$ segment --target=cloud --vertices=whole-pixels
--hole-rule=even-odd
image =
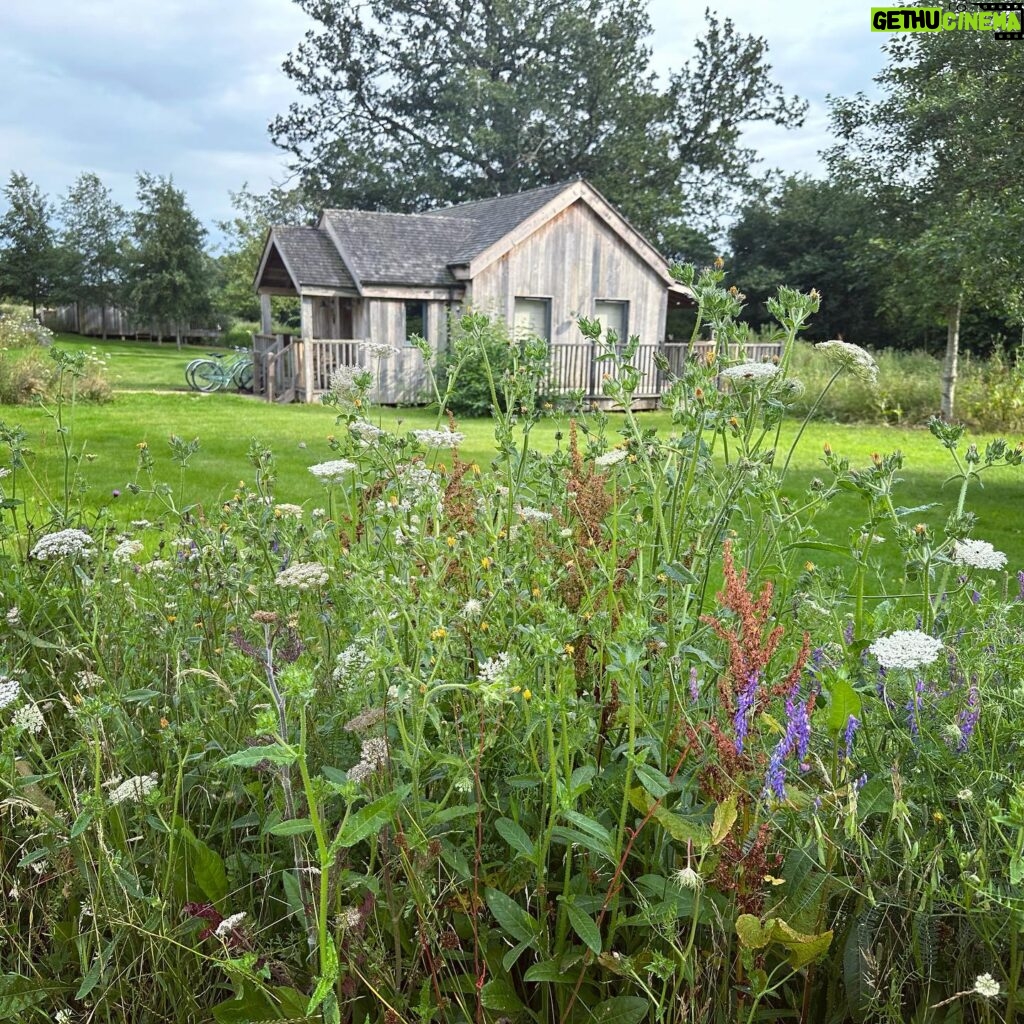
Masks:
[[[140,7],[129,0],[39,0],[0,7],[0,63],[5,69],[5,86],[0,98],[0,181],[19,169],[57,198],[83,170],[98,173],[126,206],[134,203],[135,171],[171,174],[206,223],[230,215],[228,192],[246,182],[259,191],[286,177],[286,157],[270,143],[266,124],[297,97],[280,67],[285,54],[300,41],[311,22],[291,0],[168,0]],[[756,7],[747,0],[723,0],[714,6],[742,31],[766,36],[775,79],[787,90],[812,101],[806,127],[794,132],[753,125],[746,139],[760,150],[766,167],[815,171],[817,151],[828,142],[825,93],[846,94],[867,87],[882,61],[864,9],[814,0],[772,0]],[[706,25],[702,8],[690,8],[672,0],[652,0],[653,60],[664,74],[686,60]]]

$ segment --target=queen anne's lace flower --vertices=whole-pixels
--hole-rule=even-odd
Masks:
[[[877,383],[878,371],[878,366],[871,354],[859,346],[840,340],[830,340],[823,342],[817,343],[815,347],[824,353],[829,360],[838,367],[849,370],[858,378],[868,383],[873,384]]]
[[[297,504],[289,503],[279,503],[274,506],[274,515],[280,517],[289,516],[295,518],[302,518],[304,514],[303,508]]]
[[[114,550],[111,557],[116,562],[121,563],[130,562],[133,556],[139,553],[143,550],[143,543],[137,540],[130,539],[121,542]]]
[[[356,420],[349,424],[349,429],[359,440],[363,446],[369,445],[385,436],[386,432],[380,428],[366,420]]]
[[[988,569],[999,570],[1004,568],[1007,562],[1007,556],[1003,553],[994,549],[993,545],[985,541],[968,539],[954,543],[952,556],[954,561],[960,564],[980,569]]]
[[[155,772],[145,776],[134,776],[119,784],[111,790],[109,797],[111,804],[119,804],[127,802],[140,802],[157,787],[158,777]]]
[[[20,682],[5,676],[0,676],[0,710],[13,703],[18,698],[20,691]]]
[[[550,521],[553,517],[551,513],[527,506],[516,505],[515,511],[524,521],[538,523]]]
[[[226,938],[241,925],[247,915],[246,912],[240,912],[223,919],[215,930],[215,935],[220,938]]]
[[[309,467],[309,471],[318,479],[327,484],[336,484],[342,482],[346,475],[357,468],[355,464],[348,460],[342,459],[337,459],[314,465]]]
[[[990,973],[985,973],[977,976],[972,990],[977,994],[987,999],[994,998],[1000,994],[1000,986]]]
[[[84,531],[77,529],[67,529],[42,537],[31,551],[32,558],[42,561],[77,555],[85,557],[93,553],[91,537]]]
[[[279,587],[293,588],[303,591],[307,591],[321,588],[329,582],[328,570],[319,562],[305,563],[292,563],[276,575],[275,582]]]
[[[917,669],[933,663],[937,659],[943,648],[942,641],[918,630],[898,630],[889,635],[878,638],[868,648],[883,668]]]
[[[778,372],[779,368],[775,364],[764,362],[747,362],[738,365],[724,368],[720,371],[720,375],[734,382],[762,383],[772,379]]]
[[[382,360],[387,359],[394,355],[398,351],[395,347],[384,343],[366,342],[364,346],[366,352],[370,355]]]
[[[485,683],[494,683],[503,680],[508,670],[509,664],[509,654],[504,651],[480,663],[478,674],[478,679]]]
[[[424,429],[412,431],[414,438],[420,443],[429,448],[455,448],[465,440],[465,435],[457,431]]]
[[[41,711],[33,701],[20,706],[14,713],[11,720],[13,726],[35,735],[41,733],[44,727],[44,719]]]
[[[602,468],[606,468],[615,465],[623,460],[627,457],[628,453],[625,449],[619,448],[615,448],[596,457],[595,462],[595,466]]]
[[[378,737],[362,740],[361,747],[361,760],[348,771],[348,778],[353,781],[364,781],[387,766],[389,758],[386,739]]]

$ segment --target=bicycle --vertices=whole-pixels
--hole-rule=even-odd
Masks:
[[[208,393],[234,386],[239,391],[252,391],[254,376],[253,358],[250,350],[243,348],[234,348],[234,355],[229,357],[227,353],[210,353],[206,356],[193,359],[185,369],[186,382],[192,390]]]

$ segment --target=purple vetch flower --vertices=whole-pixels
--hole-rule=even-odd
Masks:
[[[970,599],[973,605],[977,605],[981,599],[981,593],[975,590],[970,594]]]
[[[735,747],[738,754],[742,754],[745,739],[748,733],[750,714],[754,704],[760,675],[756,672],[752,672],[748,678],[746,685],[739,693],[736,710],[734,717]]]
[[[785,795],[785,759],[791,752],[795,752],[799,761],[803,762],[808,750],[810,741],[810,721],[806,701],[798,702],[793,692],[787,698],[785,703],[787,722],[785,734],[776,746],[771,756],[766,774],[763,795],[783,799]],[[805,770],[801,763],[801,770]]]
[[[968,695],[966,706],[957,714],[956,721],[960,735],[956,747],[957,751],[962,753],[967,750],[968,744],[980,716],[980,711],[978,699],[978,686],[973,680]]]
[[[863,773],[858,778],[854,780],[853,785],[854,792],[858,793],[862,790],[868,779],[867,773]]]
[[[919,738],[919,715],[922,704],[922,695],[925,691],[925,681],[922,679],[918,679],[915,684],[914,693],[911,699],[907,703],[905,707],[907,713],[907,723],[911,736],[915,743]]]
[[[689,672],[689,692],[692,701],[696,703],[699,698],[698,673],[697,669],[694,665]]]
[[[848,718],[847,724],[843,734],[844,738],[844,756],[848,761],[851,757],[853,744],[856,732],[861,727],[861,721],[855,716],[851,714]]]
[[[1017,572],[1017,578],[1019,589],[1017,600],[1020,601],[1024,601],[1024,569]]]
[[[121,491],[118,489],[113,489],[111,493],[112,493],[112,497],[116,499],[120,497]]]
[[[846,624],[843,635],[845,642],[848,646],[852,644],[854,639],[854,624],[852,620]]]

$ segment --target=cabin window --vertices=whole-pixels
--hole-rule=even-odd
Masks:
[[[597,300],[595,304],[595,317],[600,323],[602,327],[602,337],[606,337],[610,331],[614,333],[619,343],[624,342],[628,339],[628,302],[617,300]]]
[[[534,336],[550,342],[551,333],[550,300],[516,296],[514,306],[514,314],[513,331],[516,341],[528,336]]]
[[[427,306],[424,301],[405,301],[405,336],[406,344],[410,344],[411,339],[415,336],[426,338]]]

